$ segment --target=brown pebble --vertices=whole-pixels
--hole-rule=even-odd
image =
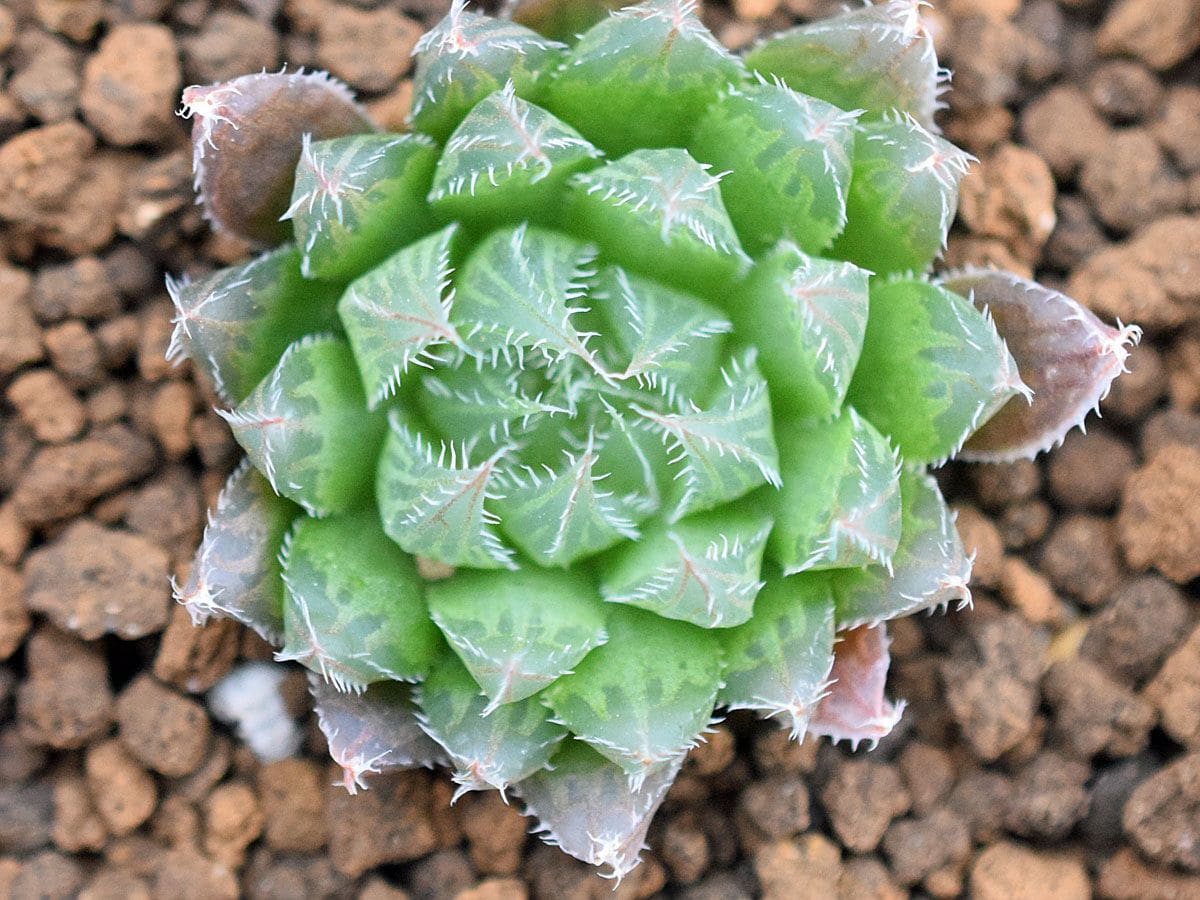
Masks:
[[[1031,622],[1038,624],[1060,624],[1066,619],[1066,612],[1062,603],[1056,595],[1048,579],[1018,557],[1008,557],[1003,562],[1000,590],[1005,600]]]
[[[141,312],[141,327],[137,350],[137,366],[139,374],[146,382],[157,382],[174,375],[177,371],[167,359],[166,354],[174,328],[172,308],[168,302],[156,302],[147,305]]]
[[[38,369],[22,374],[9,385],[6,396],[19,415],[39,440],[48,443],[60,443],[76,437],[83,429],[87,421],[86,412],[82,404],[56,373],[48,369]]]
[[[126,314],[105,321],[98,326],[95,332],[100,348],[102,364],[109,370],[115,370],[124,366],[132,357],[137,347],[140,329],[137,317],[132,314]]]
[[[751,838],[749,844],[744,838],[743,843],[751,852],[758,843],[794,836],[806,830],[810,826],[809,794],[802,779],[794,776],[775,776],[750,783],[742,792],[738,800],[738,822],[740,831]]]
[[[1089,257],[1108,245],[1108,238],[1093,216],[1085,201],[1074,195],[1060,195],[1056,205],[1057,224],[1044,249],[1043,261],[1053,267],[1065,270],[1073,270]]]
[[[1013,781],[1013,791],[1008,803],[1005,823],[1009,830],[1021,836],[1052,841],[1062,840],[1087,812],[1089,799],[1085,784],[1091,773],[1087,765],[1047,750],[1040,754],[1018,772]]]
[[[1157,717],[1151,705],[1105,674],[1101,668],[1088,660],[1076,658],[1058,661],[1050,667],[1043,682],[1044,695],[1055,711],[1054,728],[1061,744],[1083,760],[1101,753],[1111,758],[1131,756],[1142,750],[1148,743],[1150,729],[1156,724]]]
[[[526,900],[529,896],[528,889],[524,882],[515,878],[489,878],[474,887],[460,892],[455,895],[455,900]]]
[[[1195,840],[1195,827],[1200,818],[1200,752],[1192,752],[1175,760],[1146,779],[1133,792],[1124,808],[1123,823],[1125,832],[1145,855],[1164,865],[1174,865],[1200,872],[1200,841]]]
[[[464,805],[461,820],[470,858],[477,872],[486,875],[515,875],[519,868],[529,826],[528,820],[512,805],[504,802],[497,791],[472,795],[470,805]]]
[[[1035,499],[1010,506],[1004,510],[999,522],[999,527],[1006,547],[1012,550],[1019,550],[1041,540],[1047,533],[1053,514],[1049,504],[1039,499]]]
[[[1187,898],[1200,897],[1200,875],[1185,875],[1168,869],[1152,867],[1139,858],[1136,852],[1128,847],[1121,847],[1115,854],[1104,862],[1100,870],[1097,883],[1098,894],[1108,900],[1183,900]]]
[[[955,766],[946,750],[923,743],[915,742],[907,745],[899,757],[897,763],[911,798],[914,812],[922,815],[932,811],[941,802],[955,782]]]
[[[1200,506],[1195,502],[1200,493],[1200,449],[1172,444],[1164,448],[1145,466],[1134,473],[1127,481],[1117,522],[1118,532],[1127,560],[1136,569],[1155,568],[1181,585],[1200,575],[1200,554],[1195,551],[1200,545]]]
[[[154,675],[161,680],[190,693],[198,693],[208,690],[230,670],[237,657],[237,624],[231,620],[214,619],[199,627],[194,625],[188,612],[181,604],[172,609],[170,622],[164,632],[153,666]]]
[[[1109,139],[1111,130],[1095,112],[1083,91],[1073,85],[1067,84],[1054,87],[1039,96],[1023,108],[1020,117],[1020,133],[1025,142],[1047,163],[1055,175],[1064,178],[1071,176],[1084,160],[1097,154]],[[1063,128],[1063,122],[1071,122],[1070,128]]]
[[[820,799],[836,833],[844,846],[856,852],[869,852],[877,846],[892,819],[908,810],[911,800],[895,767],[884,763],[864,760],[841,760],[820,793]]]
[[[1011,463],[984,464],[971,467],[970,472],[980,502],[988,509],[998,509],[1027,500],[1035,496],[1041,487],[1041,474],[1037,464],[1029,460],[1019,460]]]
[[[906,887],[915,885],[937,870],[945,868],[960,870],[967,862],[971,849],[970,834],[966,823],[952,811],[939,809],[921,818],[900,820],[892,823],[884,837],[882,846],[891,862],[891,870],[898,882]]]
[[[235,900],[239,895],[238,883],[231,869],[222,863],[208,859],[192,848],[182,847],[164,854],[156,869],[153,887],[154,897],[176,900]]]
[[[1183,172],[1192,173],[1200,171],[1200,87],[1189,84],[1178,84],[1169,89],[1159,118],[1151,127],[1152,133]]]
[[[175,460],[187,454],[192,446],[190,422],[195,404],[194,390],[188,382],[177,381],[164,383],[156,389],[150,402],[150,417],[155,436],[168,459]]]
[[[1159,576],[1148,575],[1130,580],[1120,587],[1107,606],[1091,620],[1080,649],[1081,654],[1117,676],[1137,684],[1151,676],[1164,658],[1185,636],[1188,624],[1187,603],[1178,588]]]
[[[352,797],[340,787],[329,787],[330,855],[338,871],[353,878],[384,862],[403,862],[424,856],[436,846],[436,836],[430,817],[430,776],[424,772],[407,771],[394,774],[376,776],[372,779],[371,790]]]
[[[95,148],[95,138],[87,128],[74,120],[27,130],[0,146],[0,217],[37,227],[48,225],[51,219],[68,205],[70,197],[86,173],[85,161]]]
[[[1136,466],[1135,454],[1130,445],[1103,428],[1093,428],[1086,433],[1075,431],[1068,434],[1062,446],[1049,455],[1048,482],[1053,498],[1063,507],[1067,509],[1103,512],[1113,508],[1119,499],[1125,481]]]
[[[81,257],[63,265],[46,266],[39,270],[34,283],[32,298],[33,310],[41,322],[54,323],[67,318],[76,318],[89,320],[106,319],[116,316],[121,308],[121,303],[104,264],[91,255]]]
[[[266,819],[265,838],[267,845],[279,852],[313,853],[325,846],[328,835],[327,819],[325,814],[326,792],[323,770],[310,760],[287,759],[265,765],[258,771],[257,782],[260,799]]]
[[[59,39],[40,31],[29,30],[20,35],[12,57],[17,66],[8,85],[14,97],[40,121],[46,124],[68,120],[73,116],[77,105],[80,86],[78,54],[67,44]]]
[[[202,761],[209,743],[210,723],[204,708],[197,703],[160,684],[147,674],[141,674],[124,689],[117,700],[117,716],[121,740],[141,763],[162,774],[173,778],[193,772]]]
[[[964,223],[976,234],[1001,240],[1023,260],[1033,261],[1052,232],[1056,221],[1054,207],[1056,192],[1054,179],[1046,163],[1033,152],[1012,144],[1004,144],[969,172],[960,185],[959,209]]]
[[[754,856],[754,868],[762,888],[764,900],[826,900],[835,895],[841,872],[840,851],[836,845],[820,833],[809,833],[794,839],[784,839],[762,846]]]
[[[1110,393],[1101,403],[1102,413],[1127,421],[1133,421],[1142,418],[1153,408],[1166,392],[1167,380],[1161,353],[1150,342],[1144,342],[1132,348],[1126,362],[1127,371],[1113,383]]]
[[[205,804],[205,829],[204,848],[208,856],[233,868],[239,868],[244,864],[246,848],[258,838],[263,830],[265,819],[254,792],[245,783],[233,782],[218,786],[207,798]]]
[[[279,40],[277,32],[269,24],[241,14],[219,9],[207,17],[201,31],[182,40],[186,73],[189,83],[214,83],[228,80],[247,73],[277,69],[279,61]]]
[[[18,689],[18,722],[22,737],[30,743],[64,749],[79,747],[107,731],[113,719],[113,698],[109,687],[107,665],[99,650],[45,624],[30,637],[26,649],[28,676]]]
[[[105,823],[94,807],[83,778],[72,774],[63,774],[54,783],[54,821],[52,837],[56,846],[67,853],[96,852],[104,848],[109,836]]]
[[[1075,514],[1059,518],[1043,545],[1038,568],[1058,591],[1068,594],[1090,606],[1097,606],[1107,602],[1120,583],[1122,574],[1114,524],[1110,518]]]
[[[1091,900],[1091,890],[1086,870],[1082,862],[1075,857],[1031,849],[1025,845],[1005,841],[988,847],[976,859],[970,874],[970,896],[976,900],[1045,900],[1048,896],[1060,900]]]
[[[89,41],[93,36],[104,12],[101,0],[35,0],[34,12],[39,22],[48,30],[65,35],[74,41],[81,43]]]
[[[1161,716],[1163,729],[1176,741],[1192,750],[1200,750],[1200,626],[1168,657],[1152,681],[1147,685],[1145,696],[1158,710]]]
[[[127,24],[122,23],[109,31],[84,67],[84,82],[80,97],[80,104],[85,118],[108,143],[121,147],[144,143],[161,143],[165,137],[178,129],[174,119],[174,110],[181,84],[181,75],[174,38],[170,29],[162,25],[145,23]]]
[[[31,621],[24,600],[24,580],[20,573],[4,565],[0,565],[0,661],[8,659],[22,643],[31,625]]]
[[[665,825],[658,848],[674,882],[685,885],[694,883],[704,874],[712,862],[708,840],[704,832],[697,824],[694,817],[685,814],[670,818]]]
[[[165,626],[169,610],[168,557],[160,548],[141,537],[101,527],[85,519],[73,524],[56,540],[31,554],[26,565],[27,601],[31,609],[47,614],[62,628],[73,631],[90,641],[110,632],[131,640],[160,630]]]
[[[965,109],[948,121],[946,127],[946,137],[955,144],[978,156],[982,156],[1001,144],[1011,140],[1016,118],[1009,109],[999,104],[971,109]]]
[[[13,565],[20,561],[32,538],[30,530],[17,514],[12,502],[0,502],[0,564]],[[4,654],[0,653],[0,659]]]
[[[413,84],[412,79],[405,79],[393,90],[379,98],[365,104],[371,117],[380,127],[389,132],[405,132],[409,130],[408,117],[412,107]]]
[[[11,890],[11,900],[64,900],[75,896],[83,879],[83,873],[78,863],[66,855],[51,851],[44,851],[24,862],[12,883]]]
[[[1087,87],[1090,98],[1097,109],[1112,121],[1120,123],[1129,123],[1151,118],[1157,113],[1164,96],[1164,90],[1156,75],[1144,65],[1131,60],[1116,60],[1103,64],[1094,71],[1088,81]]]
[[[80,389],[97,385],[103,376],[103,366],[98,342],[85,324],[77,320],[69,320],[59,325],[46,329],[43,338],[51,362],[69,384]]]
[[[104,868],[99,871],[83,889],[79,895],[79,900],[153,900],[146,882],[131,872],[115,868]]]
[[[390,8],[366,10],[332,2],[325,9],[317,25],[317,59],[320,65],[355,88],[370,91],[384,91],[391,87],[412,65],[411,52],[422,32],[419,24]]]
[[[1100,221],[1119,231],[1129,231],[1183,208],[1186,194],[1183,180],[1171,169],[1157,143],[1148,131],[1138,128],[1118,130],[1095,152],[1085,159],[1080,177],[1080,186]]]
[[[85,769],[93,803],[113,834],[123,835],[131,832],[149,819],[157,804],[157,791],[154,780],[134,759],[122,743],[114,738],[89,747],[85,760]]]
[[[1179,409],[1191,409],[1200,408],[1200,334],[1194,332],[1181,336],[1170,349],[1166,362],[1168,391],[1172,404]]]
[[[0,264],[0,378],[6,377],[25,365],[41,360],[44,355],[41,333],[31,313],[29,303],[32,281],[29,275],[22,270]],[[0,196],[3,190],[3,173],[0,169]],[[0,160],[4,159],[4,147],[0,147]],[[0,198],[0,208],[4,201]]]
[[[1200,6],[1190,0],[1120,0],[1111,6],[1096,36],[1097,46],[1102,53],[1109,55],[1127,54],[1136,56],[1154,69],[1166,70],[1180,62],[1200,46]]]

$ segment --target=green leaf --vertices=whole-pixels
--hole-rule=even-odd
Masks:
[[[726,661],[725,684],[719,701],[731,709],[752,709],[767,718],[781,718],[791,731],[792,739],[801,740],[818,705],[828,688],[834,659],[834,603],[828,576],[821,573],[809,573],[783,578],[770,578],[757,599],[753,618],[739,627],[719,632]]]
[[[700,121],[688,147],[695,158],[730,173],[721,181],[721,196],[744,246],[754,255],[785,239],[791,240],[812,254],[827,249],[844,227],[858,112],[847,112],[821,100],[794,91],[781,82],[728,86]]]
[[[490,701],[488,709],[527,698],[570,671],[595,647],[605,642],[604,611],[593,587],[577,575],[532,568],[505,573],[457,572],[448,579],[428,584],[428,599],[431,616]]]
[[[182,588],[175,587],[175,596],[187,609],[195,625],[203,625],[212,616],[231,618],[251,628],[269,643],[278,644],[283,636],[283,592],[278,555],[285,534],[299,511],[292,503],[276,495],[263,477],[245,461],[230,476],[220,494],[209,520],[188,577]]]
[[[876,281],[872,284],[869,319],[863,349],[848,395],[848,401],[899,446],[902,456],[910,463],[939,462],[955,455],[970,436],[1012,397],[1029,393],[1008,350],[990,318],[976,310],[969,300],[937,286],[918,280]]]
[[[552,112],[575,125],[591,141],[615,156],[643,147],[683,146],[695,122],[724,86],[740,78],[744,67],[717,41],[699,19],[696,0],[650,0],[615,12],[583,34],[547,87],[546,105]]]
[[[861,124],[855,144],[853,170],[848,201],[848,226],[834,244],[831,255],[851,261],[877,274],[926,272],[943,249],[958,206],[958,185],[974,158],[908,117]]]
[[[272,372],[233,411],[219,411],[256,468],[265,475],[276,492],[295,501],[315,516],[349,510],[369,495],[375,461],[386,425],[383,415],[369,413],[351,350],[344,340],[328,335],[312,335],[289,345]]]
[[[401,250],[350,284],[339,302],[338,309],[367,389],[369,406],[373,409],[395,392],[412,365],[428,368],[442,360],[436,351],[451,347],[464,348],[463,340],[449,318],[455,292],[450,288],[452,270],[450,263],[451,248],[457,233],[457,225],[452,225]]]
[[[631,790],[624,771],[581,741],[569,740],[556,753],[549,766],[532,774],[516,787],[527,806],[526,812],[539,820],[537,831],[544,841],[589,864],[610,867],[607,876],[619,881],[638,864],[649,825],[677,775],[683,759],[648,775],[638,791]]]
[[[671,485],[672,474],[666,450],[658,436],[645,427],[641,418],[611,404],[602,394],[598,394],[596,407],[597,419],[598,468],[608,474],[606,485],[619,499],[623,507],[638,521],[659,511],[667,487]]]
[[[589,653],[570,675],[564,676],[546,689],[542,695],[559,721],[626,772],[635,791],[648,777],[669,767],[693,745],[709,723],[721,683],[721,657],[719,645],[708,629],[660,617],[625,605],[615,605],[608,616],[609,642]]]
[[[769,547],[770,556],[789,574],[814,569],[860,567],[873,563],[889,567],[901,537],[900,458],[886,439],[851,407],[832,421],[807,420],[779,422],[778,433],[781,450],[782,489],[767,496],[766,501],[777,519]]]
[[[924,125],[932,129],[934,114],[941,106],[938,100],[949,75],[938,67],[932,37],[920,21],[920,0],[886,0],[869,6],[772,35],[747,53],[746,63],[752,70],[780,77],[794,89],[821,98],[847,110],[862,108],[874,119],[895,110],[909,112]]]
[[[438,146],[425,135],[364,134],[313,143],[310,135],[305,134],[290,206],[282,218],[292,220],[296,243],[302,252],[302,273],[307,277],[341,282],[362,272],[429,230],[433,221],[425,199],[438,157]]]
[[[759,364],[770,386],[772,409],[779,415],[828,417],[839,412],[858,361],[869,318],[869,273],[849,263],[811,257],[785,242],[757,262],[746,283],[729,305],[738,336],[759,348]]]
[[[559,63],[564,45],[544,38],[525,27],[503,19],[467,11],[466,0],[452,0],[448,15],[421,38],[414,49],[416,71],[413,80],[412,127],[444,143],[473,106],[512,80],[519,95],[536,99],[539,79]]]
[[[436,423],[437,431],[447,439],[478,447],[496,448],[513,443],[517,437],[551,417],[570,417],[573,413],[566,397],[530,366],[523,370],[508,366],[501,360],[494,366],[480,363],[476,358],[464,357],[423,376],[417,396],[418,405],[428,421]]]
[[[315,674],[309,673],[309,685],[319,726],[327,741],[331,758],[343,768],[343,786],[351,794],[368,787],[365,779],[368,774],[382,774],[393,770],[446,764],[446,758],[442,749],[421,728],[408,684],[388,680],[371,685],[362,694],[342,692]]]
[[[309,333],[328,331],[336,325],[335,305],[338,291],[337,287],[305,280],[300,271],[300,253],[290,244],[260,256],[246,264],[223,269],[195,282],[167,278],[167,287],[176,309],[175,326],[167,356],[176,363],[186,356],[211,378],[219,396],[230,402],[242,401],[269,371],[289,344]]]
[[[675,503],[668,520],[677,521],[688,513],[706,510],[744,495],[761,484],[780,485],[779,459],[774,436],[766,382],[759,373],[755,361],[755,353],[752,349],[732,359],[730,365],[722,371],[723,386],[706,410],[693,405],[689,412],[664,414],[643,406],[632,407],[661,438],[672,454],[671,463],[676,469]]]
[[[716,375],[725,344],[725,337],[734,327],[718,310],[700,300],[610,265],[601,270],[589,295],[608,341],[608,348],[616,353],[615,362],[624,370],[613,376],[620,381],[633,381],[640,389],[661,392],[674,404],[678,397],[705,396]]]
[[[710,175],[710,167],[697,162],[683,149],[649,149],[636,151],[592,171],[571,178],[573,200],[564,221],[576,234],[597,241],[607,257],[619,264],[683,290],[705,296],[717,295],[750,264],[720,196],[721,175]]]
[[[415,563],[382,533],[376,511],[370,508],[350,514],[323,519],[301,519],[286,539],[281,555],[286,596],[284,605],[285,645],[275,658],[282,661],[298,661],[340,689],[360,691],[368,684],[382,680],[416,680],[424,675],[441,644],[440,635],[429,617]]]
[[[1061,443],[1072,427],[1083,427],[1088,412],[1098,407],[1118,375],[1125,371],[1130,345],[1140,340],[1142,330],[1135,325],[1108,326],[1075,300],[1063,294],[1007,272],[984,270],[971,270],[944,275],[938,284],[968,299],[986,315],[992,316],[1033,396],[1014,397],[969,439],[958,457],[972,461],[1003,462],[1032,457]]]
[[[595,273],[590,267],[596,257],[596,248],[548,230],[523,225],[494,232],[478,244],[457,278],[453,320],[474,353],[490,357],[494,366],[501,357],[508,365],[523,369],[527,352],[554,363],[574,355],[596,369],[595,352],[587,347],[592,334],[578,331],[572,319],[587,308],[575,305],[585,294],[585,283]]]
[[[833,580],[839,630],[885,621],[958,601],[960,608],[970,604],[971,595],[968,586],[972,565],[954,525],[953,517],[932,477],[923,473],[906,471],[901,476],[903,519],[901,542],[894,556],[891,570],[878,565],[856,570],[846,569],[835,572]]]
[[[640,540],[623,545],[603,565],[604,580],[600,589],[605,601],[632,605],[671,619],[677,619],[708,628],[725,628],[741,624],[752,616],[755,599],[763,584],[760,578],[763,554],[772,523],[770,517],[746,512],[730,507],[686,518],[670,526],[659,524],[647,530]]]
[[[498,498],[493,480],[502,450],[472,466],[466,448],[450,442],[435,445],[393,413],[380,459],[376,488],[378,505],[386,534],[406,551],[450,565],[480,568],[515,568],[513,551],[505,546],[494,527],[499,520],[484,504]]]
[[[566,729],[549,721],[546,708],[535,697],[490,707],[471,675],[453,654],[446,654],[418,689],[423,728],[447,751],[455,768],[453,779],[458,786],[454,800],[470,791],[496,789],[503,793],[509,785],[521,781],[546,766],[558,745],[566,735]]]
[[[442,216],[485,225],[532,220],[549,224],[556,216],[567,177],[592,166],[603,154],[571,127],[543,109],[518,98],[511,80],[503,89],[490,95],[473,108],[450,138],[438,163],[429,200]]]

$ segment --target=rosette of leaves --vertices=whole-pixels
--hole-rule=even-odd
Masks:
[[[929,276],[944,245],[969,157],[939,136],[932,120],[943,79],[913,0],[893,1],[772,36],[738,58],[712,38],[688,0],[651,0],[613,13],[567,47],[515,23],[455,7],[418,45],[411,134],[377,133],[343,89],[313,75],[257,75],[190,91],[202,199],[215,225],[267,242],[278,218],[292,238],[248,263],[170,286],[178,309],[172,355],[189,357],[229,403],[223,413],[249,460],[227,483],[180,598],[199,622],[215,614],[245,622],[310,671],[320,721],[352,792],[389,768],[447,763],[461,791],[494,789],[520,796],[550,842],[619,876],[635,865],[651,818],[689,750],[724,710],[751,709],[803,735],[873,742],[891,730],[902,709],[885,698],[889,619],[969,600],[969,562],[929,467],[951,458],[1009,460],[1046,450],[1083,419],[1122,369],[1134,328],[1110,329],[1066,296],[992,270]]]

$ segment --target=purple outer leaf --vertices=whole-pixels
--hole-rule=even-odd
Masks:
[[[1015,396],[968,440],[958,457],[971,461],[1005,462],[1032,457],[1059,444],[1075,425],[1085,430],[1085,417],[1106,396],[1114,379],[1124,371],[1129,347],[1140,339],[1141,329],[1134,325],[1108,326],[1082,305],[1061,293],[1007,272],[988,270],[971,270],[946,274],[939,280],[942,287],[971,299],[980,310],[988,310],[1014,358],[1023,380],[1033,391],[1032,403]]]
[[[834,659],[830,685],[808,725],[808,733],[829,738],[834,741],[849,740],[855,749],[861,740],[870,741],[872,747],[890,732],[900,719],[905,705],[905,701],[889,702],[884,693],[890,658],[890,643],[884,623],[873,626],[863,625],[840,634],[834,646]]]
[[[260,245],[276,245],[291,237],[292,223],[279,221],[290,205],[296,167],[300,157],[304,133],[317,141],[376,129],[347,87],[323,72],[307,72],[297,71],[246,75],[220,84],[184,88],[179,115],[192,119],[193,165],[198,200],[213,226]]]
[[[392,681],[376,683],[360,694],[342,692],[316,675],[309,674],[309,687],[320,728],[327,740],[331,758],[344,769],[343,786],[351,794],[368,787],[364,776],[400,769],[448,764],[446,754],[422,729],[418,723],[409,685]]]

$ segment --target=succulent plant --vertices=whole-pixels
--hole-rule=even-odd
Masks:
[[[309,670],[321,726],[353,792],[373,773],[414,765],[450,764],[460,792],[494,789],[519,795],[549,841],[619,877],[636,864],[650,820],[685,757],[723,710],[750,709],[803,735],[872,742],[889,733],[902,711],[885,697],[889,619],[969,600],[970,563],[929,467],[953,457],[1005,461],[1046,450],[1083,419],[1122,369],[1134,327],[1110,328],[1065,296],[1006,273],[978,270],[933,277],[970,158],[939,135],[932,120],[944,81],[914,0],[893,0],[769,37],[740,58],[727,52],[702,25],[692,0],[652,0],[612,13],[567,47],[511,21],[475,14],[460,3],[418,44],[411,134],[379,134],[344,89],[320,74],[262,74],[188,91],[202,198],[213,224],[269,245],[283,223],[292,239],[245,264],[170,286],[178,310],[172,357],[189,356],[230,406],[222,411],[249,460],[229,478],[180,597],[198,623],[215,614],[243,621]]]

